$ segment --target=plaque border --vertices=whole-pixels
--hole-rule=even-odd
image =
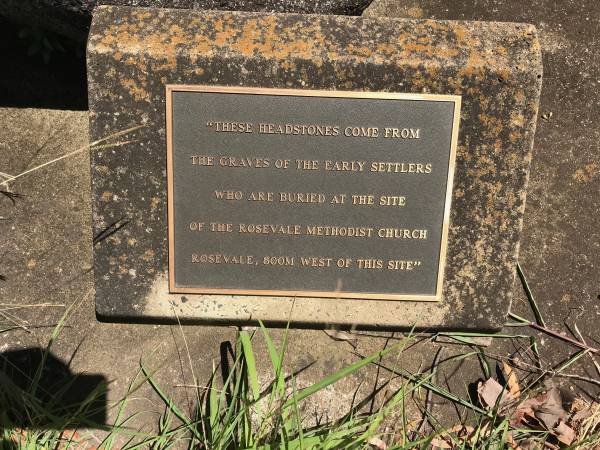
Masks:
[[[170,293],[211,294],[222,295],[249,295],[279,297],[297,297],[355,299],[434,302],[440,301],[442,297],[448,238],[451,205],[460,119],[461,95],[349,91],[243,87],[237,86],[165,84],[166,103],[167,193],[168,223],[168,285]],[[174,225],[173,191],[174,191],[172,145],[173,135],[172,92],[201,92],[233,94],[342,98],[391,99],[422,101],[453,102],[454,106],[448,171],[442,227],[442,235],[435,295],[405,294],[362,293],[338,291],[261,290],[245,289],[175,287],[175,275]]]

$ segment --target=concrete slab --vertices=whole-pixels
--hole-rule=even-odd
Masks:
[[[588,342],[598,344],[599,264],[597,213],[600,208],[595,165],[600,165],[600,141],[598,73],[599,49],[592,45],[599,22],[596,1],[447,1],[441,4],[432,0],[418,2],[422,17],[516,20],[536,23],[541,32],[546,77],[542,93],[542,101],[526,211],[521,261],[550,327],[567,333],[563,323],[577,323]],[[176,396],[182,407],[191,409],[193,394],[178,386],[192,381],[179,327],[97,323],[90,291],[91,277],[89,158],[83,154],[45,171],[39,171],[12,185],[23,196],[14,207],[8,199],[0,198],[0,229],[0,272],[7,280],[0,282],[0,309],[18,323],[27,327],[0,333],[0,352],[45,345],[51,329],[65,309],[39,306],[45,303],[66,305],[83,300],[52,351],[65,365],[71,359],[72,372],[102,373],[112,382],[109,400],[117,400],[138,369],[139,358],[147,358],[151,367],[164,367],[157,374],[162,385]],[[15,173],[87,144],[87,112],[9,109],[0,109],[0,172]],[[356,359],[348,342],[331,340],[323,331],[298,330],[290,335],[289,370],[317,360],[302,376],[305,383]],[[197,377],[204,383],[213,359],[218,359],[221,344],[234,338],[233,328],[188,326],[183,328]],[[466,397],[468,384],[484,376],[475,357],[455,365],[448,365],[447,378],[453,392]],[[316,405],[334,416],[345,410],[350,392],[360,383],[361,377],[357,377],[331,389],[307,410],[314,414]],[[401,361],[409,369],[427,368],[433,359],[437,347],[424,343],[407,351]],[[544,367],[554,366],[573,349],[545,336],[540,343]],[[143,422],[154,423],[163,407],[147,388],[139,392],[133,405],[149,411]],[[522,347],[512,341],[495,339],[486,351],[498,359],[514,355],[524,362]],[[384,346],[384,337],[357,337],[360,352]],[[436,399],[434,414],[454,424],[453,407]],[[572,370],[574,374],[597,377],[590,363],[582,358]],[[530,314],[521,290],[517,285],[515,306],[521,315]],[[362,393],[375,384],[376,372],[363,373]],[[259,348],[259,367],[264,368],[261,379],[268,380],[266,355]],[[596,395],[592,385],[578,382],[582,392]],[[457,346],[450,345],[444,354],[450,356]],[[7,304],[24,308],[6,312]]]
[[[79,303],[52,349],[53,358],[69,367],[70,372],[100,376],[109,383],[107,406],[121,397],[138,372],[140,359],[150,368],[160,369],[156,374],[158,381],[185,411],[192,411],[194,406],[194,389],[182,386],[194,384],[194,376],[202,385],[208,381],[213,362],[218,363],[222,352],[234,344],[236,329],[232,327],[179,326],[99,323],[95,318],[92,290],[90,233],[91,209],[89,182],[89,156],[84,152],[62,162],[30,174],[10,187],[24,196],[13,206],[9,199],[0,198],[0,262],[0,273],[7,279],[0,282],[0,322],[13,330],[0,332],[0,356],[31,348],[44,348],[51,332],[69,304]],[[87,112],[78,112],[4,108],[0,110],[0,123],[11,125],[0,127],[0,171],[14,174],[79,148],[87,143]],[[355,333],[334,339],[323,331],[291,330],[286,369],[288,373],[311,366],[297,377],[299,385],[304,386],[356,360],[355,351],[364,355],[397,341],[400,335],[387,333]],[[389,374],[372,367],[333,386],[304,406],[308,421],[336,417],[346,412],[355,390],[359,389],[358,398],[363,398],[388,379]],[[438,381],[449,386],[453,392],[467,398],[470,384],[484,377],[479,360],[474,356],[468,359],[446,362]],[[427,339],[389,360],[391,364],[411,371],[428,370],[440,346]],[[161,402],[147,385],[137,393],[129,408],[147,411],[138,421],[139,426],[153,426],[162,410]],[[256,338],[257,362],[263,383],[270,381],[270,365],[263,340]],[[433,414],[450,426],[456,421],[454,408],[448,401],[436,398]],[[494,340],[487,350],[495,358],[507,358],[519,348],[509,340]],[[470,350],[451,339],[444,337],[442,361],[456,354]],[[547,340],[542,348],[546,365],[556,362],[554,351],[558,348]],[[408,403],[409,418],[418,420],[420,415],[414,404]],[[271,330],[276,342],[282,338],[282,330]],[[115,417],[115,410],[108,410],[108,421]]]
[[[597,324],[600,317],[600,228],[597,223],[597,214],[600,209],[600,73],[600,48],[596,43],[600,26],[600,9],[596,0],[538,0],[527,2],[494,0],[472,1],[403,0],[399,1],[375,0],[365,12],[366,16],[429,18],[445,20],[478,20],[521,21],[534,24],[539,29],[543,56],[544,76],[531,170],[520,255],[519,259],[534,295],[549,327],[571,334],[575,324],[589,342],[600,343]],[[529,314],[529,306],[521,288],[516,285],[513,310],[520,315]],[[541,346],[553,346],[549,350],[556,362],[567,356],[571,349],[561,345],[554,347],[557,341],[544,339]],[[589,361],[582,373],[593,377],[597,375]]]
[[[188,12],[102,6],[96,9],[88,46],[88,68],[91,134],[93,141],[138,124],[144,126],[132,133],[136,142],[119,149],[94,153],[92,161],[94,231],[98,233],[120,220],[128,224],[97,246],[94,255],[98,315],[108,320],[175,320],[169,311],[174,304],[180,318],[191,322],[256,324],[257,320],[280,325],[289,319],[300,327],[361,326],[374,329],[467,330],[498,330],[503,326],[511,297],[541,78],[539,45],[534,28],[527,24],[400,20],[371,20],[337,16],[266,15],[217,12]],[[392,271],[350,268],[348,277],[332,270],[320,285],[306,274],[304,283],[294,282],[295,289],[274,285],[272,295],[177,295],[167,285],[168,262],[165,88],[167,84],[407,93],[462,96],[444,275],[438,302],[406,301],[341,296],[330,301],[309,296],[342,280],[342,291],[352,290],[349,276],[377,284],[377,288],[363,286],[356,292],[399,293],[413,284],[418,272],[397,283],[395,292],[386,282]],[[376,234],[359,251],[341,242],[344,238],[330,239],[330,257],[394,257]],[[250,121],[301,123],[315,119],[297,107],[287,115],[282,103],[280,117],[264,106],[244,116]],[[341,135],[330,158],[374,158],[397,158],[397,148],[387,153],[345,144]],[[344,213],[353,219],[337,217],[328,210],[322,212],[330,221],[322,224],[383,227],[385,223],[373,217],[355,219],[356,208]],[[318,120],[373,121],[379,126],[399,111],[377,115],[374,110],[369,115],[348,117],[336,111]],[[243,250],[230,244],[198,244],[189,247],[193,252],[211,251],[235,254]],[[267,236],[283,254],[302,256],[303,249],[278,236]],[[252,219],[233,212],[228,221],[268,220],[278,224],[290,219],[280,212]],[[194,192],[194,207],[203,212],[197,220],[212,221],[209,211]],[[218,147],[234,155],[244,155],[235,142],[218,141]],[[269,248],[256,245],[244,250],[260,261]],[[301,267],[269,271],[272,279],[290,272],[303,276]],[[258,265],[249,282],[257,282],[271,268]],[[247,276],[248,270],[234,275],[230,266],[212,277]],[[322,192],[351,192],[339,181]],[[253,287],[255,292],[265,291],[264,285],[243,286],[238,281],[236,294]],[[434,226],[407,211],[411,219],[434,232]],[[423,119],[408,119],[424,129],[437,127]],[[301,158],[306,149],[299,145],[287,158]],[[203,269],[189,261],[181,267],[196,273]],[[425,246],[413,254],[427,265]],[[288,296],[285,291],[308,291],[305,298]],[[311,222],[307,214],[293,219],[303,226]],[[399,181],[394,186],[410,195],[410,186]],[[412,155],[407,151],[404,158],[425,158],[425,151]],[[252,179],[257,173],[241,172],[235,175]],[[291,179],[280,179],[281,186],[293,186]],[[397,254],[411,254],[392,243]],[[230,114],[242,109],[241,98]],[[414,204],[426,201],[415,193]],[[427,148],[448,148],[442,142]],[[266,148],[266,141],[251,144]],[[425,192],[426,181],[416,191]],[[195,110],[194,117],[206,118]]]
[[[235,346],[236,327],[179,326],[99,323],[95,317],[91,268],[91,202],[88,153],[83,151],[57,163],[31,173],[9,184],[12,190],[22,195],[14,204],[4,196],[0,197],[0,272],[6,279],[0,282],[0,358],[15,351],[45,348],[52,331],[69,305],[78,304],[52,349],[53,360],[68,366],[70,372],[99,375],[109,383],[107,406],[118,400],[138,373],[141,359],[150,369],[161,369],[156,372],[156,379],[184,409],[191,412],[194,406],[194,376],[203,386],[228,347]],[[86,146],[88,142],[88,113],[84,112],[32,109],[1,108],[0,117],[0,172],[16,174]],[[354,350],[365,355],[383,348],[387,342],[396,342],[401,335],[373,334],[352,336],[352,341],[335,340],[323,331],[291,330],[286,368],[288,374],[310,366],[297,377],[298,386],[303,387],[355,361]],[[308,421],[342,416],[350,407],[355,390],[360,387],[358,398],[365,397],[389,376],[373,367],[338,383],[303,406]],[[139,419],[139,425],[152,426],[164,410],[160,402],[147,384],[138,392],[130,407],[148,412]],[[390,363],[415,371],[430,364],[437,347],[426,339],[398,362],[396,354]],[[271,378],[271,365],[263,340],[256,336],[257,364],[262,382],[268,383]],[[283,330],[272,330],[276,343],[282,338]],[[108,410],[108,421],[115,417],[116,410]],[[418,419],[418,410],[411,408],[411,413]],[[475,362],[471,369],[479,370]]]

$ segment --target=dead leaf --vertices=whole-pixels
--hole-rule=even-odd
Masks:
[[[542,426],[547,430],[552,431],[559,421],[564,420],[567,415],[566,411],[562,408],[562,400],[559,390],[553,387],[546,392],[535,397],[527,399],[520,403],[515,409],[510,418],[510,424],[513,426],[535,425]]]
[[[500,408],[514,400],[514,397],[499,384],[496,380],[490,378],[483,383],[479,383],[477,390],[481,402],[489,408],[494,408],[497,404]]]
[[[437,449],[451,449],[452,445],[444,440],[445,439],[433,438],[431,442],[431,444],[432,448]]]
[[[519,443],[520,447],[521,450],[539,450],[542,448],[537,440],[533,439],[524,439]]]
[[[593,410],[592,405],[584,399],[578,396],[573,401],[571,405],[570,412],[572,422],[577,423],[581,422],[589,417],[593,414]]]
[[[442,432],[442,436],[450,434],[454,434],[458,436],[471,435],[475,431],[473,427],[468,425],[458,424],[457,424],[443,433]]]
[[[562,405],[562,399],[559,391],[556,387],[552,387],[545,395],[545,399],[539,407],[535,409],[535,416],[542,421],[548,430],[552,430],[559,421],[565,418],[567,414]]]
[[[470,435],[474,433],[475,432],[475,428],[474,428],[470,425],[456,425],[450,431],[454,430],[454,433],[461,434],[466,434]]]
[[[481,402],[492,409],[497,403],[499,397],[502,393],[503,389],[501,385],[494,379],[491,378],[483,383],[479,382],[477,390],[480,400],[484,400]]]
[[[520,388],[517,376],[513,368],[505,362],[502,363],[503,372],[507,382],[508,391],[516,398],[520,397]]]
[[[461,442],[465,442],[474,434],[475,430],[472,426],[460,424],[456,424],[456,425],[448,429],[440,434],[432,440],[431,444],[433,448],[447,449],[448,448],[455,448],[452,443],[456,440],[459,440]]]
[[[387,446],[386,443],[382,440],[376,437],[375,437],[368,440],[368,444],[378,449],[383,450],[387,450]]]
[[[78,450],[97,450],[97,447],[95,446],[82,436],[80,434],[77,430],[67,429],[61,433],[61,438],[65,441],[66,445],[57,447],[58,449],[62,449],[71,448]]]
[[[564,421],[560,421],[558,425],[554,430],[557,437],[560,442],[566,445],[570,445],[575,438],[575,432],[570,426],[566,425]]]
[[[518,405],[513,413],[510,418],[510,425],[515,426],[525,425],[531,422],[531,419],[534,419],[537,424],[539,422],[535,415],[535,410],[543,404],[545,397],[541,398],[538,397],[527,399],[522,402]]]

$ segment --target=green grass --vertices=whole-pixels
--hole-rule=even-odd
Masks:
[[[157,377],[158,369],[141,360],[139,371],[118,402],[110,405],[111,424],[95,423],[89,418],[99,411],[98,401],[106,398],[108,386],[98,385],[85,399],[67,406],[65,395],[71,386],[72,380],[47,392],[43,381],[46,365],[70,315],[78,305],[70,305],[53,331],[38,366],[32,374],[20,373],[26,383],[17,383],[5,374],[7,361],[0,362],[0,415],[0,450],[109,449],[206,449],[210,450],[267,449],[424,449],[432,448],[479,449],[540,448],[591,449],[600,449],[600,407],[590,408],[588,416],[575,424],[577,436],[571,445],[560,444],[551,432],[533,423],[529,426],[511,423],[510,418],[520,401],[538,396],[542,389],[542,381],[557,377],[577,377],[566,372],[586,358],[594,359],[597,350],[586,343],[577,329],[580,339],[570,338],[548,328],[519,267],[536,322],[531,322],[512,313],[513,327],[528,327],[538,335],[525,334],[441,333],[425,337],[410,332],[393,345],[368,355],[359,354],[354,349],[355,362],[303,388],[299,388],[296,375],[285,371],[289,337],[287,328],[278,343],[263,324],[253,332],[239,330],[227,367],[213,366],[212,377],[203,385],[193,376],[194,408],[180,406],[165,387],[161,386]],[[479,365],[486,380],[495,374],[490,362],[498,358],[488,354],[476,338],[490,336],[496,339],[513,339],[517,345],[525,345],[532,361],[528,367],[530,376],[521,380],[521,400],[512,404],[487,406],[472,398],[456,394],[436,380],[446,366],[472,360]],[[368,367],[377,366],[384,378],[372,394],[380,400],[375,410],[365,410],[366,400],[358,401],[358,389],[347,411],[339,411],[339,418],[315,425],[304,413],[306,402],[318,398],[324,390]],[[422,341],[434,340],[439,337],[452,340],[465,351],[442,359],[438,351],[430,370],[413,373],[398,366],[404,351]],[[575,352],[554,366],[545,366],[536,343],[540,333],[574,347]],[[449,402],[464,414],[455,427],[445,427],[433,414],[431,405],[433,396]],[[140,389],[150,387],[159,398],[162,410],[158,418],[137,402]],[[410,402],[419,406],[422,418],[416,423],[408,419],[407,406]],[[269,367],[258,367],[257,340],[266,349]],[[9,323],[0,333],[9,333],[19,326]],[[183,333],[189,365],[192,370],[192,359]],[[600,384],[599,380],[589,378],[582,381]],[[20,367],[10,367],[13,373],[19,373]]]
[[[91,420],[107,393],[107,386],[101,384],[76,404],[69,404],[66,395],[74,380],[70,380],[49,390],[42,381],[55,344],[76,304],[68,308],[52,334],[35,371],[30,375],[14,365],[7,368],[22,378],[21,384],[5,374],[9,361],[0,360],[0,409],[0,450],[109,449],[281,449],[426,449],[435,447],[477,450],[484,449],[537,448],[592,449],[600,449],[600,408],[590,409],[590,414],[577,424],[577,439],[570,445],[561,445],[544,427],[512,425],[509,419],[518,402],[506,409],[497,404],[490,408],[469,397],[457,394],[436,380],[446,364],[472,360],[479,364],[486,379],[494,375],[490,362],[499,357],[488,354],[477,338],[491,336],[484,333],[439,333],[430,337],[450,340],[468,350],[440,361],[436,357],[431,371],[412,373],[396,366],[404,351],[419,339],[411,333],[394,345],[369,355],[356,354],[355,362],[304,388],[299,388],[295,375],[285,372],[288,332],[277,344],[263,325],[255,332],[239,330],[228,372],[215,365],[210,378],[204,386],[194,377],[194,409],[180,406],[157,378],[158,370],[142,359],[139,371],[119,401],[109,406],[112,420],[108,425]],[[571,378],[600,386],[600,367],[594,357],[600,351],[586,343],[576,327],[578,338],[572,338],[549,328],[519,264],[516,269],[536,321],[531,321],[513,313],[507,327],[524,327],[535,335],[510,333],[492,335],[492,339],[508,339],[525,348],[532,361],[523,367],[532,373],[521,385],[521,400],[538,396],[543,382],[554,377]],[[347,411],[340,411],[337,419],[315,425],[303,413],[307,402],[320,396],[325,389],[373,364],[387,376],[372,395],[378,395],[380,406],[373,411],[364,409],[365,402],[354,399]],[[13,181],[79,153],[119,147],[131,141],[108,142],[125,136],[139,128],[134,126],[15,175],[0,173],[0,193],[14,200],[18,196],[9,189]],[[546,365],[537,344],[540,334],[577,349],[564,360],[553,366]],[[58,307],[52,304],[18,305],[0,304],[0,334],[28,329],[15,313],[29,307]],[[431,407],[433,397],[451,402],[467,419],[449,428],[439,422]],[[140,389],[149,387],[158,395],[162,411],[158,419],[136,401]],[[596,379],[567,372],[586,358],[591,358],[598,373]],[[270,367],[257,367],[256,339],[261,339],[267,350]],[[408,421],[408,402],[419,404],[422,416],[418,424]],[[258,375],[268,373],[267,383],[262,382]],[[192,361],[184,339],[190,366]]]
[[[122,399],[112,406],[113,423],[109,426],[91,423],[85,419],[96,399],[106,393],[96,390],[69,415],[61,414],[61,395],[68,387],[54,393],[52,402],[40,403],[38,394],[44,364],[70,313],[69,309],[52,334],[40,365],[23,390],[4,377],[0,379],[0,449],[81,449],[83,442],[99,449],[305,449],[372,449],[385,444],[387,449],[423,449],[443,444],[459,449],[494,449],[513,448],[509,443],[526,441],[542,443],[548,438],[548,433],[539,429],[518,428],[512,427],[506,414],[501,414],[498,407],[490,409],[454,394],[433,381],[443,364],[481,357],[481,349],[472,345],[471,351],[448,358],[426,373],[410,373],[390,364],[416,339],[411,333],[394,345],[369,355],[358,357],[355,362],[302,389],[297,388],[296,378],[283,370],[289,338],[286,329],[278,346],[263,325],[256,332],[239,331],[229,369],[223,378],[219,367],[214,367],[212,376],[205,386],[195,386],[195,407],[192,412],[178,405],[157,380],[156,371],[141,360],[139,373],[129,386]],[[385,383],[388,394],[379,408],[372,413],[363,413],[359,405],[354,405],[338,419],[314,427],[301,413],[303,403],[339,381],[374,364],[390,375]],[[425,404],[422,418],[433,426],[433,431],[422,433],[406,421],[406,404],[424,391],[443,397],[471,413],[470,425],[445,430]],[[150,385],[162,402],[163,411],[151,432],[135,428],[134,423],[148,420],[148,411],[136,410],[133,400],[137,391],[145,385]],[[270,379],[266,384],[260,382],[255,347],[256,339],[263,339],[270,361]],[[568,448],[592,448],[600,442],[598,434],[598,420],[581,435],[578,443]],[[23,429],[15,425],[14,404],[31,425]],[[391,419],[395,422],[394,431],[381,426]],[[91,432],[103,438],[93,440]],[[563,365],[569,366],[575,362],[574,358]],[[391,390],[392,381],[396,384],[395,390]]]
[[[140,438],[132,435],[133,441],[123,448],[170,448],[184,444],[186,448],[227,449],[270,449],[281,448],[292,449],[315,448],[331,449],[342,448],[363,448],[377,434],[379,425],[419,384],[405,385],[375,414],[363,415],[353,409],[337,421],[317,427],[307,426],[301,412],[301,403],[342,379],[389,354],[400,352],[411,338],[361,359],[305,388],[297,389],[294,376],[287,376],[283,370],[287,341],[287,331],[281,345],[277,347],[266,328],[261,325],[260,332],[266,344],[271,364],[272,379],[267,386],[260,386],[253,342],[257,337],[256,333],[239,332],[233,360],[226,379],[218,380],[218,372],[215,368],[208,385],[196,390],[196,409],[192,416],[181,409],[158,384],[149,368],[142,362],[140,367],[144,382],[149,383],[164,403],[165,410],[159,421],[158,433]],[[132,418],[128,417],[117,421],[117,427],[110,432],[99,448],[110,448],[120,435],[126,434],[124,423]],[[124,411],[128,400],[124,399],[120,406],[120,411]]]

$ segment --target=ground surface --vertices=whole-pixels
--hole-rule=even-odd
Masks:
[[[597,218],[600,210],[600,43],[600,9],[596,0],[575,1],[539,0],[528,2],[488,0],[466,1],[407,0],[403,1],[374,1],[364,14],[458,20],[510,21],[533,23],[540,32],[544,56],[544,72],[542,94],[531,169],[520,261],[549,326],[560,331],[576,324],[586,337],[598,344],[600,337],[597,326],[600,315],[600,229]],[[523,295],[517,286],[518,295],[513,308],[517,312],[526,308]],[[563,347],[553,347],[553,353],[558,358],[565,355]]]
[[[600,229],[597,225],[600,197],[600,113],[599,44],[600,11],[594,1],[478,1],[442,2],[425,0],[399,3],[385,8],[385,15],[532,22],[540,28],[544,49],[544,82],[522,243],[521,263],[549,327],[562,332],[576,324],[590,344],[598,346],[600,340],[597,325],[600,314]],[[88,156],[83,153],[24,177],[10,186],[24,196],[13,205],[7,198],[0,198],[0,274],[7,278],[0,282],[0,303],[5,315],[0,322],[19,328],[0,334],[0,352],[44,346],[50,331],[64,310],[64,306],[39,306],[43,304],[68,305],[81,299],[81,303],[52,352],[75,372],[100,373],[111,382],[110,401],[118,398],[137,371],[142,356],[154,367],[162,367],[157,376],[169,391],[191,408],[190,391],[181,385],[192,383],[190,363],[201,382],[207,379],[223,343],[234,338],[235,330],[227,327],[179,327],[98,323],[95,319],[91,299],[91,251]],[[87,112],[5,108],[0,111],[0,171],[13,175],[84,145],[87,141]],[[290,334],[289,370],[317,362],[300,376],[304,384],[355,360],[348,342],[335,341],[322,331],[296,330]],[[375,369],[331,388],[306,410],[309,415],[316,409],[337,415],[350,403],[353,391],[363,380],[362,391],[365,396],[377,380]],[[468,385],[484,375],[476,359],[447,372],[447,381],[459,395],[467,395]],[[399,364],[410,370],[426,369],[433,359],[437,344],[422,344],[405,353]],[[548,367],[559,362],[575,350],[546,336],[540,350]],[[488,354],[505,357],[518,347],[512,340],[494,340]],[[362,354],[384,346],[385,340],[379,337],[358,337],[358,349]],[[521,289],[516,286],[515,312],[532,317]],[[163,409],[153,396],[138,401],[142,408],[157,411]],[[595,376],[588,359],[572,371],[587,376]],[[266,381],[268,365],[264,351],[258,357]],[[579,386],[591,395],[595,394],[594,386],[580,381]],[[452,408],[436,403],[436,411],[452,415]],[[456,345],[448,345],[445,355],[458,351]],[[186,355],[182,332],[190,350],[190,358]],[[8,311],[6,304],[22,307]]]

